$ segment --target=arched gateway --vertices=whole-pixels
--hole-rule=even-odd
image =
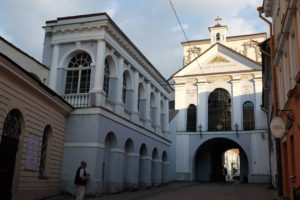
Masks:
[[[239,144],[232,140],[225,138],[215,138],[208,140],[201,145],[200,145],[196,152],[194,156],[194,177],[193,177],[195,181],[206,181],[210,182],[219,181],[222,179],[222,167],[224,167],[225,162],[224,155],[227,150],[234,149],[238,149],[239,154],[240,166],[239,173],[237,177],[242,182],[248,182],[248,158],[244,150]]]

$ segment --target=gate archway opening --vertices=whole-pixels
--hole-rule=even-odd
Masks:
[[[248,182],[248,160],[247,156],[245,152],[239,144],[232,140],[224,138],[215,138],[207,141],[202,144],[197,150],[194,157],[194,180],[196,181],[213,182],[217,182],[222,181],[222,168],[226,167],[225,157],[225,153],[229,150],[235,149],[238,153],[239,165],[239,174],[234,177],[235,180],[240,180],[240,182]]]

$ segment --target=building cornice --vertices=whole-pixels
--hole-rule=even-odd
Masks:
[[[54,34],[63,34],[67,32],[71,32],[98,30],[104,27],[107,32],[112,36],[121,47],[128,51],[131,57],[136,60],[139,65],[159,84],[152,83],[156,87],[166,91],[168,93],[170,93],[174,90],[169,85],[167,81],[160,73],[140,51],[129,39],[117,25],[113,21],[106,13],[95,13],[97,14],[74,16],[59,18],[56,20],[47,21],[44,27],[45,30]],[[94,37],[83,37],[82,40],[96,40],[105,39],[105,32],[103,35],[96,38]],[[54,43],[66,43],[78,41],[78,38],[72,38],[68,40],[54,41]],[[85,23],[84,18],[90,19]],[[76,19],[74,22],[70,21]],[[64,20],[68,22],[63,23]]]

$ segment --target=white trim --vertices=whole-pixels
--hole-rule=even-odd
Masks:
[[[152,160],[152,157],[148,156],[141,156],[140,159],[145,160]]]
[[[139,154],[135,153],[127,153],[127,156],[130,157],[135,157],[139,158],[141,156]]]
[[[94,147],[104,149],[105,147],[105,145],[104,144],[96,143],[64,143],[64,146],[67,147],[81,147],[96,148]]]
[[[161,137],[153,133],[145,128],[142,128],[138,126],[132,122],[128,122],[128,121],[122,118],[116,114],[114,114],[101,108],[97,108],[93,107],[94,108],[80,108],[73,110],[72,115],[77,114],[93,115],[97,115],[97,114],[112,120],[121,125],[138,132],[143,135],[150,138],[169,146],[170,146],[171,142],[166,138],[162,139]],[[146,118],[145,123],[147,120]]]
[[[152,162],[158,163],[162,163],[162,160],[158,159],[152,159]]]
[[[113,148],[108,151],[112,152],[123,153],[124,155],[125,151],[123,149]]]

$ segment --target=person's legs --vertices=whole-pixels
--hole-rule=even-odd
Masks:
[[[77,189],[76,200],[83,200],[85,192],[85,186],[77,185]]]

